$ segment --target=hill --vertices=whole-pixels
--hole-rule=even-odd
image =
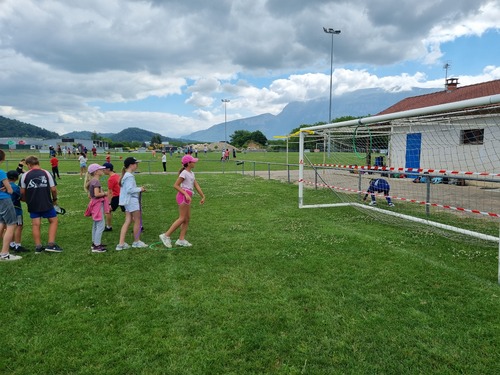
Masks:
[[[57,138],[60,136],[56,133],[37,127],[37,126],[1,116],[0,117],[0,138],[7,138],[11,137],[16,138],[40,138],[44,139]]]
[[[279,115],[265,114],[243,119],[228,121],[226,125],[222,123],[214,125],[208,129],[192,133],[183,137],[197,141],[210,142],[224,140],[224,133],[226,132],[228,141],[236,130],[260,131],[269,139],[276,135],[284,135],[289,134],[291,130],[303,124],[311,124],[328,121],[329,98],[304,102],[292,102],[285,106]],[[415,88],[411,91],[397,92],[387,92],[381,89],[370,89],[360,90],[345,94],[340,97],[334,97],[332,101],[332,119],[344,116],[362,117],[376,114],[405,98],[434,92],[439,89],[421,89]]]
[[[146,130],[134,127],[125,129],[118,133],[97,133],[98,136],[107,139],[109,139],[114,142],[149,142],[156,133]],[[94,133],[89,131],[75,131],[63,135],[64,139],[65,138],[92,139]],[[172,138],[161,136],[161,140],[165,142],[187,141],[184,140]]]

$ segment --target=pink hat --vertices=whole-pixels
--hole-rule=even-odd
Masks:
[[[106,169],[107,168],[98,164],[94,163],[95,164],[91,164],[88,168],[88,173],[92,174],[98,170],[102,169]]]
[[[198,158],[195,158],[190,155],[186,155],[182,157],[181,162],[183,165],[187,164],[191,162],[197,162],[198,160]]]

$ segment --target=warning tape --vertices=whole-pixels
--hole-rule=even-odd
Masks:
[[[452,210],[457,211],[478,214],[491,217],[500,218],[500,214],[496,213],[480,211],[475,209],[468,209],[461,207],[456,207],[449,205],[444,205],[436,203],[432,203],[418,200],[401,197],[393,196],[387,196],[394,200],[398,200],[413,203]],[[308,185],[321,187],[333,189],[343,191],[365,194],[373,194],[366,191],[362,190],[352,189],[346,188],[330,185],[308,181],[302,179],[298,182],[302,182]],[[374,196],[386,198],[383,194],[374,194]]]
[[[334,164],[311,164],[314,166],[323,167],[340,168],[353,170],[372,171],[385,171],[394,172],[417,173],[428,173],[430,174],[435,173],[439,174],[460,175],[474,175],[483,176],[500,177],[500,173],[478,172],[464,171],[441,169],[408,168],[399,167],[371,166],[346,165]]]

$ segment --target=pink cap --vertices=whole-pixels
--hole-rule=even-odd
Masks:
[[[102,169],[106,169],[107,168],[98,164],[94,163],[95,164],[91,164],[88,168],[88,173],[92,174],[98,170]]]
[[[197,162],[198,160],[198,158],[195,158],[190,155],[186,155],[182,157],[181,162],[183,165],[187,164],[191,162]]]

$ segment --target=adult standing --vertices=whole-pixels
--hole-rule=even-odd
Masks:
[[[25,162],[29,169],[28,172],[24,173],[21,178],[21,192],[22,200],[26,201],[32,224],[32,232],[35,245],[35,252],[40,254],[43,250],[51,252],[61,252],[63,249],[59,247],[55,241],[57,232],[58,222],[57,214],[53,206],[57,201],[57,189],[51,174],[48,171],[41,169],[38,158],[34,156],[28,156]],[[42,245],[40,228],[42,218],[47,219],[49,223],[48,236],[48,243],[45,249]]]

